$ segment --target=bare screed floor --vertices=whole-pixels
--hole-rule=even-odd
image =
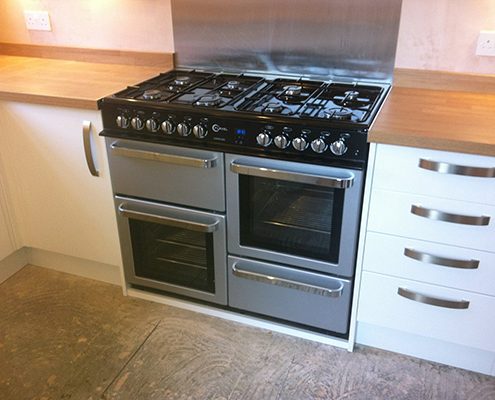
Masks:
[[[352,354],[344,350],[158,304],[124,297],[118,287],[38,267],[28,266],[0,285],[0,400],[49,399],[201,399],[222,400],[231,399],[346,399],[491,400],[495,399],[495,378],[370,348],[359,348]]]

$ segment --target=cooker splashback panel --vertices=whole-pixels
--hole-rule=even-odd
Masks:
[[[195,68],[222,71],[249,71],[282,75],[305,75],[312,77],[388,82],[392,80],[402,0],[244,0],[240,1],[224,0],[172,0],[172,8],[176,61],[176,66],[182,68]]]

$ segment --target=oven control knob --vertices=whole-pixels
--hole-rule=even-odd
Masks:
[[[267,147],[271,144],[272,140],[271,136],[266,132],[262,132],[258,134],[256,138],[257,142],[260,146]]]
[[[293,139],[292,144],[294,148],[295,149],[299,151],[304,151],[308,146],[308,142],[306,138],[301,136],[302,137],[295,137],[297,138]]]
[[[153,118],[151,118],[146,121],[146,129],[150,132],[155,133],[159,130],[160,126],[157,120]]]
[[[177,130],[179,135],[183,137],[184,137],[188,136],[191,132],[190,126],[186,122],[182,122],[177,125]]]
[[[340,156],[346,153],[348,149],[345,143],[344,139],[341,138],[334,142],[330,145],[330,149],[332,153],[338,156]]]
[[[327,149],[327,145],[323,138],[317,138],[311,142],[311,147],[313,151],[319,154],[324,153]]]
[[[208,131],[203,125],[199,124],[193,127],[193,133],[195,137],[199,139],[203,139],[208,135]]]
[[[174,133],[176,129],[176,126],[174,122],[170,120],[165,120],[161,125],[161,127],[164,133],[170,135]]]
[[[282,134],[280,135],[279,135],[274,138],[274,142],[277,147],[281,149],[284,149],[288,147],[290,143],[290,140],[287,135]]]
[[[131,124],[132,128],[139,131],[143,129],[144,128],[144,124],[142,119],[140,117],[136,116],[131,119]]]
[[[123,115],[119,115],[116,119],[116,123],[119,128],[121,128],[125,129],[129,127],[130,123],[129,119],[127,116]]]

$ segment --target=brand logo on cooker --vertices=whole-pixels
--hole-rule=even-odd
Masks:
[[[213,132],[217,133],[222,132],[224,133],[228,132],[228,128],[224,127],[221,127],[221,126],[217,124],[213,124],[212,127]]]

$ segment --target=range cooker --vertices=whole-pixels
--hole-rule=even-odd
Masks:
[[[222,73],[183,69],[165,73],[100,100],[104,128],[117,216],[126,281],[130,286],[198,300],[344,337],[348,334],[364,177],[368,153],[367,133],[389,90],[389,84],[326,81],[304,77]]]

